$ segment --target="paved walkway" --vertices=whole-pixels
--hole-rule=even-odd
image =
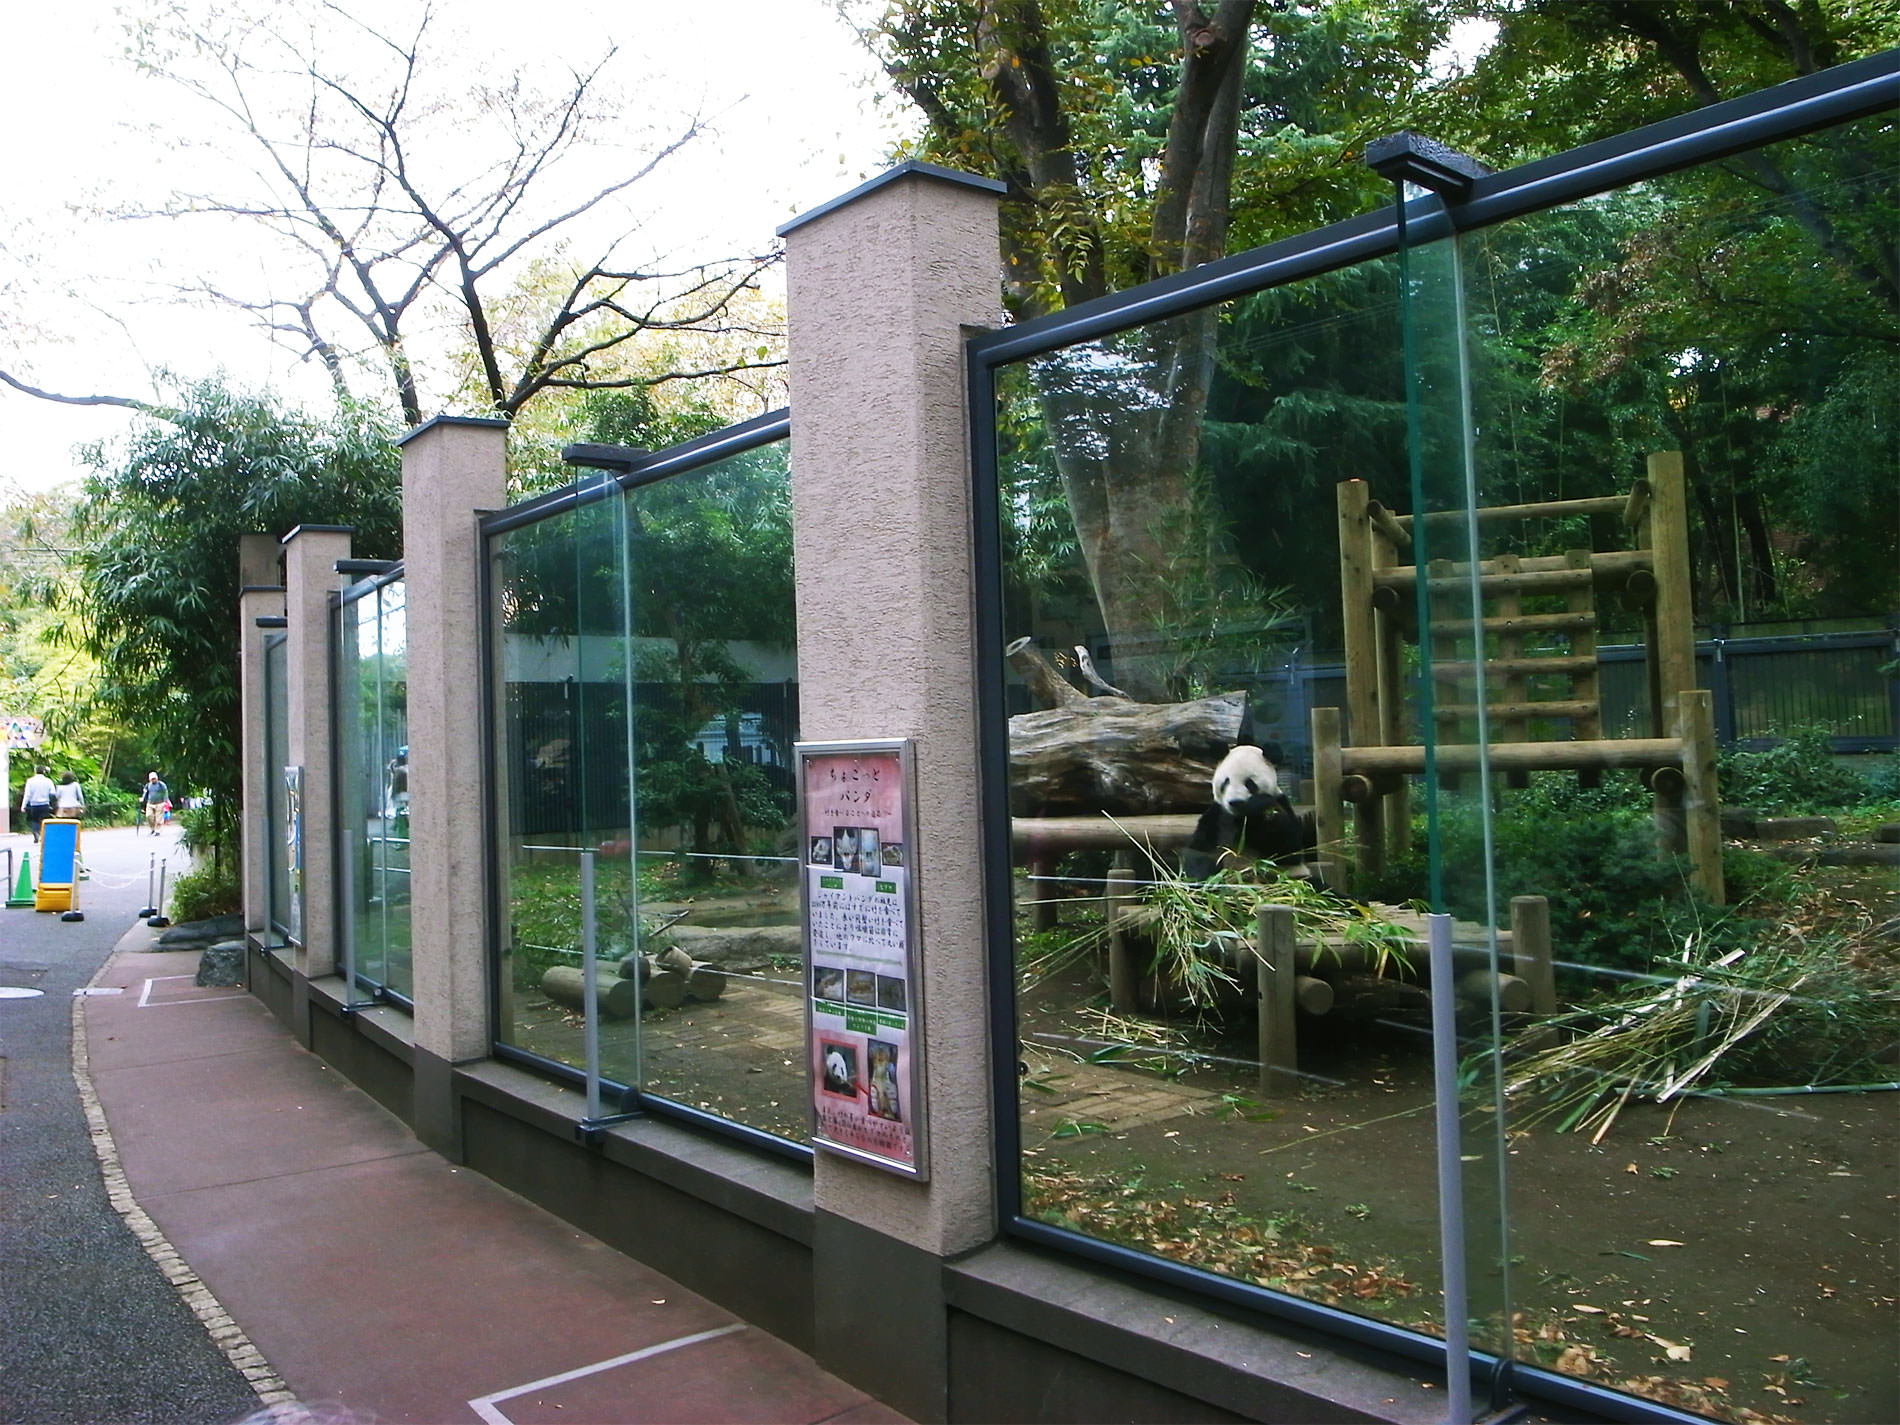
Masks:
[[[149,951],[155,933],[138,924],[120,943],[85,996],[74,1062],[113,1203],[219,1344],[283,1421],[303,1419],[302,1403],[327,1420],[537,1425],[541,1422],[892,1422],[903,1418],[821,1370],[806,1356],[418,1142],[398,1120],[304,1049],[245,991],[195,986],[198,953]]]

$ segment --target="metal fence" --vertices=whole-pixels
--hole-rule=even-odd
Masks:
[[[1698,685],[1712,691],[1719,744],[1752,748],[1768,745],[1795,728],[1820,727],[1831,733],[1833,751],[1844,755],[1900,751],[1900,620],[1888,627],[1857,631],[1728,638],[1719,629],[1696,644]],[[1254,736],[1279,745],[1284,763],[1303,772],[1311,769],[1309,718],[1312,707],[1345,707],[1344,664],[1305,662],[1295,653],[1274,672],[1235,680],[1234,686],[1249,686]],[[1646,649],[1638,645],[1606,645],[1598,648],[1603,734],[1614,738],[1659,736],[1650,724]],[[1532,736],[1567,737],[1567,723],[1553,722],[1546,728],[1531,727]]]

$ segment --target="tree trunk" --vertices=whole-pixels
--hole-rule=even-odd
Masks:
[[[1010,718],[1011,807],[1013,815],[1143,815],[1199,811],[1208,805],[1212,768],[1241,737],[1246,718],[1246,694],[1234,692],[1184,703],[1144,704],[1104,697]]]

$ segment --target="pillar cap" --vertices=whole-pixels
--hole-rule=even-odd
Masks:
[[[438,415],[413,428],[394,441],[398,448],[436,427],[456,427],[489,428],[507,431],[511,422],[497,417],[478,417],[447,415]]]
[[[331,534],[352,535],[355,527],[347,525],[338,525],[306,523],[298,525],[282,536],[280,543],[287,544],[302,535]]]
[[[1007,185],[997,180],[918,160],[909,160],[890,169],[849,191],[824,202],[781,225],[775,230],[778,236],[783,237],[812,220],[858,200],[903,178],[912,176],[930,178],[998,195],[1007,192]]]

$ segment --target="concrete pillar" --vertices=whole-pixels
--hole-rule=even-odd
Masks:
[[[451,1158],[459,1156],[459,1135],[451,1090],[452,1065],[485,1056],[490,1049],[487,973],[489,903],[485,881],[487,834],[484,792],[489,760],[481,731],[482,688],[478,516],[505,503],[507,422],[485,418],[437,417],[402,438],[408,718],[414,1019],[414,1128],[422,1140]]]
[[[290,765],[301,768],[300,820],[301,878],[294,889],[301,919],[296,938],[298,975],[293,995],[292,1027],[307,1048],[310,1041],[307,982],[336,973],[337,953],[335,845],[338,833],[333,781],[334,743],[331,640],[331,595],[348,581],[335,572],[336,561],[350,557],[350,528],[341,526],[301,525],[283,537],[285,594],[288,751]]]
[[[246,931],[263,936],[268,930],[268,858],[272,829],[269,824],[269,776],[282,774],[266,765],[267,735],[264,649],[265,631],[256,626],[258,617],[283,618],[284,606],[279,542],[269,535],[251,534],[240,536],[239,565],[241,767],[239,828],[241,889]]]
[[[976,745],[969,470],[962,355],[965,331],[999,321],[998,184],[922,164],[905,164],[787,225],[794,532],[798,590],[801,737],[812,740],[907,736],[916,740],[917,858],[930,1178],[918,1183],[821,1151],[816,1166],[815,1333],[820,1361],[920,1421],[945,1418],[947,1343],[939,1263],[993,1237],[996,1223]],[[879,618],[838,617],[838,590],[858,580],[875,587]]]

